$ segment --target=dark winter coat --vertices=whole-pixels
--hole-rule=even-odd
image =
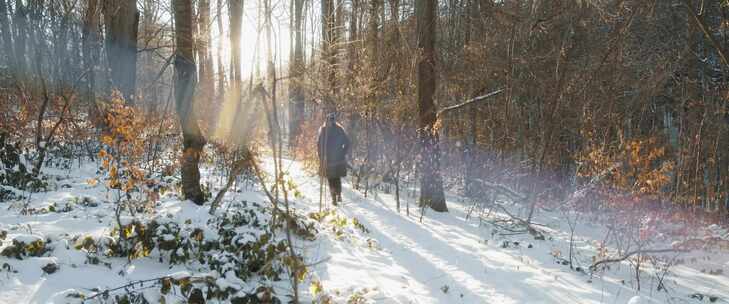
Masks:
[[[346,156],[349,152],[350,146],[350,139],[342,127],[338,123],[328,127],[323,126],[319,129],[318,142],[318,153],[320,164],[320,174],[327,178],[336,178],[346,176],[347,169]]]

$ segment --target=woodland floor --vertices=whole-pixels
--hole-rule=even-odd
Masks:
[[[427,212],[421,221],[414,197],[407,190],[402,196],[402,208],[398,214],[393,196],[377,191],[366,197],[346,180],[344,186],[344,203],[334,210],[338,217],[357,224],[338,225],[333,221],[320,223],[318,237],[313,241],[297,240],[296,245],[312,268],[302,286],[302,298],[307,302],[314,298],[309,283],[320,280],[322,289],[316,297],[328,296],[336,303],[671,303],[710,303],[729,303],[729,253],[696,251],[683,256],[693,262],[671,267],[664,281],[666,288],[659,292],[656,287],[660,271],[646,266],[641,274],[641,291],[636,291],[637,283],[632,269],[627,262],[590,275],[587,271],[575,271],[560,263],[569,250],[569,229],[565,218],[556,211],[541,210],[536,220],[547,236],[547,240],[536,240],[529,234],[505,235],[486,222],[501,215],[494,211],[483,222],[476,218],[465,219],[470,203],[458,197],[448,197],[449,213]],[[182,272],[200,272],[185,265],[171,266],[151,258],[132,259],[110,258],[107,265],[86,264],[86,255],[68,244],[74,235],[107,235],[114,224],[112,206],[106,202],[108,194],[103,186],[87,184],[88,179],[95,176],[96,164],[84,164],[69,171],[48,172],[60,177],[58,190],[31,194],[30,207],[41,208],[51,205],[62,206],[73,198],[87,197],[99,206],[76,206],[70,211],[20,216],[17,202],[0,203],[0,230],[8,230],[8,238],[35,236],[51,239],[59,244],[47,255],[19,260],[0,256],[0,265],[7,265],[0,272],[0,303],[66,303],[69,289],[88,292],[93,288],[104,289],[122,285],[126,282]],[[304,213],[319,211],[320,179],[306,172],[297,161],[285,161],[284,167],[302,195],[295,201],[295,208]],[[596,244],[604,235],[605,227],[583,219],[577,226],[575,237],[575,265],[586,270],[597,251]],[[164,195],[155,212],[166,214],[180,222],[187,220],[205,222],[208,206],[198,207],[173,195]],[[267,204],[265,196],[254,187],[227,193],[224,203],[242,199]],[[204,171],[203,179],[217,190],[220,179],[210,171]],[[40,268],[51,261],[60,265],[60,271],[46,275]],[[290,292],[290,286],[277,285],[281,293]],[[272,168],[271,159],[264,159],[264,168]],[[707,274],[707,269],[722,270],[722,274]],[[514,212],[519,212],[519,207],[504,203]],[[405,214],[405,203],[410,205],[410,215]],[[718,231],[725,237],[729,237],[726,231]]]

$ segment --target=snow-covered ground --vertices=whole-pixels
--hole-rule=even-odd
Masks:
[[[449,197],[449,213],[427,212],[422,221],[413,197],[403,194],[401,201],[410,203],[410,216],[406,215],[404,208],[398,214],[392,194],[375,193],[366,198],[347,182],[344,186],[344,202],[319,224],[319,233],[315,241],[297,240],[295,248],[302,251],[311,269],[301,289],[304,302],[329,298],[335,303],[711,303],[729,303],[729,252],[696,252],[686,255],[687,263],[671,267],[664,280],[665,289],[657,290],[657,270],[645,266],[641,278],[641,291],[636,291],[637,283],[632,269],[627,262],[592,275],[586,269],[597,250],[594,245],[604,236],[604,227],[584,220],[578,223],[575,236],[576,260],[582,271],[576,271],[560,263],[569,249],[569,228],[565,219],[559,212],[540,211],[536,221],[542,225],[548,239],[536,240],[529,234],[502,235],[476,218],[465,219],[469,205],[456,197]],[[50,239],[53,250],[39,257],[0,258],[0,303],[63,303],[71,301],[65,296],[74,291],[82,291],[87,294],[135,281],[183,272],[198,273],[202,270],[181,264],[173,266],[148,257],[129,261],[119,258],[105,259],[100,263],[89,263],[86,254],[74,248],[73,237],[90,235],[98,238],[109,235],[114,223],[112,196],[102,185],[90,185],[88,179],[95,177],[95,164],[87,164],[63,175],[57,191],[31,194],[30,207],[38,209],[52,207],[57,211],[69,205],[69,211],[20,215],[18,206],[25,202],[0,202],[0,230],[8,233],[0,248],[8,247],[12,239],[31,241],[36,238]],[[302,195],[295,203],[296,209],[305,213],[319,212],[320,179],[304,171],[299,163],[287,161],[284,166]],[[155,211],[179,222],[203,225],[209,219],[208,206],[198,207],[169,193],[161,197]],[[224,202],[244,200],[268,204],[264,194],[252,191],[228,191]],[[41,268],[53,261],[61,268],[52,274],[45,273]],[[206,170],[203,176],[215,189],[219,179]],[[316,291],[312,282],[321,282],[321,291]],[[265,160],[264,167],[271,168],[270,160]]]
[[[642,274],[643,292],[636,292],[631,271],[627,265],[599,276],[590,277],[586,272],[577,272],[557,262],[562,261],[554,256],[555,251],[566,253],[569,249],[569,229],[565,219],[557,213],[542,212],[536,222],[546,223],[551,239],[540,241],[526,234],[507,237],[492,235],[493,229],[473,218],[465,220],[469,206],[456,198],[449,200],[449,213],[426,212],[421,224],[418,210],[412,197],[404,196],[400,200],[409,200],[411,208],[410,216],[397,212],[393,195],[380,194],[366,198],[347,183],[343,195],[345,203],[336,210],[351,218],[355,218],[366,227],[369,233],[361,233],[353,240],[338,241],[331,235],[322,238],[316,247],[308,249],[306,255],[313,260],[327,260],[315,267],[326,289],[345,294],[353,288],[368,288],[377,303],[627,303],[632,300],[638,303],[700,303],[688,296],[696,293],[717,296],[716,303],[729,303],[729,252],[711,255],[711,261],[705,262],[724,269],[723,275],[708,275],[688,265],[675,266],[666,280],[667,290],[656,292],[656,281],[650,287],[651,273]],[[593,241],[601,236],[602,227],[583,222],[577,228],[576,247],[585,260],[594,250]],[[310,208],[318,208],[319,178],[311,177],[292,164],[291,171],[295,180],[306,181],[298,185],[306,197]]]

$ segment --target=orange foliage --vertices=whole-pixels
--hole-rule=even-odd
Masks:
[[[128,194],[139,190],[140,186],[146,183],[145,172],[139,167],[144,151],[144,131],[146,127],[144,115],[138,110],[125,104],[124,100],[118,92],[113,92],[111,101],[103,106],[106,130],[101,136],[100,141],[105,147],[99,151],[98,156],[102,162],[101,169],[108,173],[107,187],[114,189],[119,189]]]
[[[647,195],[656,198],[661,195],[663,187],[670,183],[670,175],[674,166],[673,162],[665,159],[665,148],[659,145],[655,137],[644,139],[635,139],[627,141],[617,148],[612,150],[604,147],[593,146],[580,156],[579,159],[582,165],[578,173],[579,176],[586,177],[605,176],[603,183],[618,190],[624,191],[636,195]]]

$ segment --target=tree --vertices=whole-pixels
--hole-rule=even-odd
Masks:
[[[324,67],[324,72],[323,76],[326,81],[326,86],[325,90],[326,94],[324,102],[324,111],[331,112],[337,110],[333,100],[336,90],[336,47],[335,43],[336,36],[335,31],[336,19],[334,5],[334,0],[321,0],[322,41],[322,54]]]
[[[210,28],[210,4],[209,0],[200,0],[198,3],[198,37],[196,46],[198,54],[199,64],[199,76],[201,84],[200,89],[201,93],[205,95],[212,95],[214,90],[213,67],[212,57],[210,53],[210,43],[211,39]]]
[[[304,91],[301,83],[303,80],[304,58],[303,49],[303,32],[302,28],[304,0],[293,0],[294,4],[293,25],[294,23],[294,45],[293,58],[291,58],[290,73],[291,78],[289,92],[289,145],[292,146],[296,143],[297,138],[301,132],[301,128],[304,118],[305,105],[304,102]]]
[[[183,138],[182,177],[182,189],[186,198],[200,205],[206,200],[199,183],[200,175],[198,166],[202,150],[205,144],[205,140],[197,124],[197,118],[193,106],[193,96],[196,84],[196,70],[193,47],[192,26],[192,5],[191,0],[173,0],[175,27],[175,40],[176,44],[175,57],[175,93],[176,109],[181,125]]]
[[[134,105],[134,97],[136,86],[137,42],[139,19],[139,12],[136,4],[136,0],[122,0],[120,1],[104,1],[104,16],[106,31],[106,52],[110,73],[111,87],[120,91],[129,105]]]
[[[231,52],[231,74],[230,78],[231,80],[233,93],[240,98],[242,77],[240,53],[240,44],[243,8],[243,0],[230,0],[229,3],[230,30]]]
[[[7,5],[5,0],[0,0],[0,44],[2,44],[2,49],[5,54],[8,66],[14,66],[13,58],[15,58],[13,50],[12,39],[11,41],[12,34],[12,30],[9,23],[8,16],[8,12]]]
[[[96,124],[101,121],[95,102],[95,97],[96,75],[95,71],[98,63],[99,53],[99,4],[97,0],[88,0],[84,18],[84,23],[82,36],[83,64],[86,75],[86,100],[89,106],[89,112],[91,115],[91,119]]]
[[[26,55],[26,44],[28,32],[28,9],[26,5],[24,5],[22,1],[16,0],[15,11],[13,18],[13,40],[15,55],[15,71],[17,76],[21,79],[27,77],[26,72],[27,72]]]
[[[419,204],[423,206],[428,206],[437,212],[444,212],[448,210],[446,205],[440,168],[440,153],[438,145],[438,136],[435,129],[436,113],[434,98],[436,86],[435,71],[435,34],[436,0],[416,0],[417,36],[418,42],[417,77],[418,136],[420,146],[419,165],[421,177],[420,183],[421,189]]]

